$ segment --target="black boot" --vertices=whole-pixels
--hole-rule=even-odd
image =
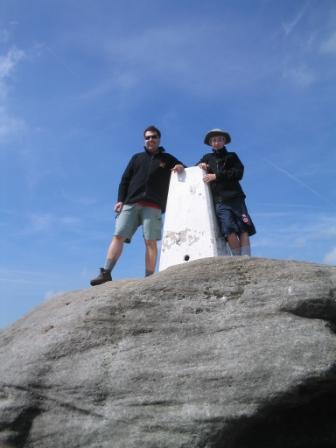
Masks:
[[[103,269],[105,268],[100,268],[100,274],[95,278],[90,281],[91,286],[94,286],[102,284],[109,281],[112,281],[111,272],[108,270]]]

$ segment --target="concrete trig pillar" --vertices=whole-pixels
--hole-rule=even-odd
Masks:
[[[159,271],[171,266],[203,258],[224,255],[229,255],[225,239],[220,234],[214,210],[214,207],[209,186],[203,181],[204,171],[197,167],[186,168],[183,173],[172,173],[170,183],[164,224],[160,258]]]

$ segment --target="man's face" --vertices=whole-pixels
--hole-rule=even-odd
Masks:
[[[216,135],[218,136],[214,136],[210,139],[210,143],[212,147],[216,150],[223,148],[225,145],[225,137],[220,135]]]
[[[157,150],[160,144],[160,139],[157,133],[156,133],[152,131],[147,131],[145,134],[145,145],[146,149],[152,153],[155,153]]]

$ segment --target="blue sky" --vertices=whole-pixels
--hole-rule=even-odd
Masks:
[[[162,130],[162,146],[189,165],[193,165],[207,149],[201,141],[209,129],[220,127],[230,132],[233,140],[228,149],[237,151],[246,168],[242,184],[247,196],[247,204],[259,232],[251,239],[254,256],[336,264],[336,113],[336,2],[332,0],[236,0],[207,1],[175,0],[0,0],[0,151],[1,181],[0,204],[0,327],[6,326],[49,297],[71,290],[85,288],[104,261],[106,250],[114,228],[113,207],[121,174],[132,154],[143,149],[142,131],[148,124],[155,124]],[[114,279],[142,277],[144,272],[144,252],[140,231],[114,270]]]

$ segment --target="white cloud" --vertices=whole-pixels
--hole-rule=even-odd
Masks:
[[[304,15],[307,6],[307,2],[302,9],[296,14],[296,16],[289,21],[286,22],[282,25],[286,36],[287,36],[292,33],[292,32],[301,20]]]
[[[199,44],[195,52],[195,35],[193,27],[190,24],[181,28],[177,24],[173,27],[159,28],[153,27],[144,29],[142,33],[134,35],[130,33],[127,38],[121,40],[113,39],[99,43],[99,47],[103,49],[112,69],[112,76],[111,83],[124,90],[132,89],[141,83],[145,79],[150,79],[154,77],[160,77],[161,80],[170,81],[178,78],[180,82],[187,81],[190,77],[192,71],[198,66],[198,70],[202,69],[199,65],[199,60],[195,53],[202,53],[201,42],[202,46],[206,45],[206,33],[204,27],[198,29],[199,34],[204,37]]]
[[[65,291],[60,291],[48,290],[50,291],[46,291],[46,293],[44,295],[43,300],[47,301],[48,300],[52,298],[54,298],[61,295],[65,293]]]
[[[29,216],[30,227],[26,230],[30,233],[36,233],[45,232],[49,231],[53,229],[57,231],[61,228],[68,228],[66,229],[76,228],[80,223],[80,221],[77,217],[65,215],[66,216],[56,216],[52,214],[48,213],[34,213]]]
[[[231,26],[228,30],[228,25],[224,26],[222,22],[208,24],[195,19],[185,23],[162,27],[147,27],[136,34],[129,33],[127,37],[120,39],[116,35],[109,38],[97,36],[88,45],[94,46],[108,64],[108,77],[88,93],[89,98],[113,91],[117,93],[137,92],[138,85],[150,85],[152,80],[170,85],[174,85],[185,92],[191,92],[195,95],[205,97],[211,94],[218,94],[218,89],[227,90],[240,90],[252,80],[257,82],[264,78],[266,72],[273,71],[270,67],[264,68],[264,64],[258,62],[262,52],[241,38],[239,31]],[[255,55],[252,61],[251,57],[251,51]],[[211,67],[216,60],[216,68]],[[247,56],[240,58],[241,53]],[[259,70],[253,70],[256,65]],[[245,77],[248,71],[250,77]],[[218,56],[224,54],[226,58]]]
[[[292,211],[291,215],[281,217],[280,219],[270,213],[268,217],[266,211],[263,215],[257,212],[253,214],[257,227],[257,236],[252,240],[252,244],[256,249],[264,248],[271,250],[282,248],[286,248],[288,253],[293,250],[298,254],[313,254],[306,257],[307,260],[310,259],[321,262],[336,264],[336,247],[334,247],[336,232],[336,217],[334,213],[330,215],[323,212],[318,212],[314,209],[306,211],[297,209]],[[326,247],[335,248],[325,255]],[[304,227],[301,226],[304,222]]]
[[[0,82],[2,82],[10,76],[12,75],[17,65],[25,56],[24,52],[20,50],[15,48],[11,48],[5,55],[0,56]]]
[[[0,106],[0,142],[9,136],[14,135],[25,130],[27,126],[25,122],[22,119],[9,115],[4,107]]]
[[[323,261],[328,264],[336,264],[336,247],[333,248],[333,249],[326,254]]]
[[[36,284],[41,282],[41,274],[37,272],[24,270],[13,270],[6,268],[0,267],[0,282],[8,282],[18,284]]]
[[[9,83],[16,69],[18,64],[25,56],[24,52],[16,48],[12,48],[5,54],[0,56],[0,143],[10,136],[16,135],[26,129],[26,125],[23,119],[14,116],[9,111],[7,102]]]
[[[295,175],[291,173],[283,168],[277,165],[273,162],[265,158],[263,158],[264,161],[278,171],[301,186],[309,191],[315,196],[324,202],[329,202],[327,198],[317,191],[311,187]]]
[[[328,39],[327,39],[321,44],[320,51],[323,53],[336,54],[336,32],[334,32],[334,33],[330,35]]]
[[[5,29],[0,29],[0,43],[6,43],[9,39],[9,32]]]
[[[52,227],[54,222],[54,218],[49,214],[32,214],[30,218],[31,227],[31,231],[39,233],[39,232],[48,230]]]
[[[293,67],[283,70],[283,78],[286,79],[295,85],[302,88],[306,88],[313,84],[317,78],[311,69],[303,65],[295,67]]]

